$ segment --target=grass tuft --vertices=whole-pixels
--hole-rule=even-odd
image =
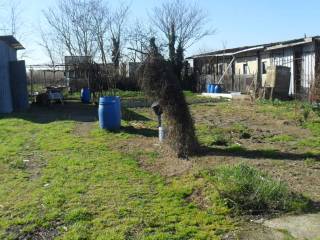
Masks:
[[[289,135],[284,134],[282,135],[276,135],[268,139],[272,142],[287,142],[294,141],[295,138],[294,137]]]
[[[214,183],[219,193],[220,198],[224,200],[227,206],[233,209],[237,213],[259,214],[279,212],[287,212],[291,211],[300,212],[307,210],[311,202],[302,196],[299,196],[293,193],[288,189],[287,185],[282,182],[274,180],[265,174],[249,166],[242,164],[234,166],[223,166],[208,172],[207,175]]]

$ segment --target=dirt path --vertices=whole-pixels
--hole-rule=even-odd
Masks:
[[[77,136],[81,137],[85,137],[89,136],[91,130],[92,130],[94,123],[92,122],[77,122],[73,133]]]

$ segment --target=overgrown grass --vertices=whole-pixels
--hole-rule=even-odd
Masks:
[[[309,202],[306,198],[294,194],[290,191],[285,183],[274,180],[265,174],[253,168],[243,164],[233,166],[223,166],[207,172],[205,176],[215,183],[215,185],[220,197],[224,200],[228,207],[232,208],[237,213],[246,212],[244,213],[256,214],[271,213],[285,211],[294,211],[299,212],[307,210],[309,207]]]
[[[234,123],[231,129],[231,132],[238,134],[238,137],[241,139],[247,139],[251,137],[250,129],[245,125],[241,123],[236,123],[235,125]]]
[[[319,109],[314,107],[310,104],[306,102],[298,101],[278,101],[280,100],[272,101],[265,100],[263,101],[258,101],[258,112],[267,114],[271,114],[276,119],[280,119],[293,122],[299,127],[307,129],[311,131],[310,137],[303,139],[295,139],[291,136],[287,135],[281,135],[268,139],[274,142],[288,142],[296,140],[294,144],[298,147],[302,147],[309,148],[308,150],[315,153],[320,153],[320,120]]]
[[[200,142],[205,145],[208,146],[227,146],[232,143],[231,135],[229,130],[220,128],[213,125],[206,125],[202,124],[197,126],[196,130],[197,136]]]
[[[64,121],[40,124],[13,118],[0,120],[0,155],[0,238],[11,239],[22,238],[28,236],[34,237],[37,232],[45,231],[60,239],[216,239],[233,228],[233,224],[228,218],[224,206],[216,205],[209,209],[201,209],[186,199],[198,185],[197,181],[193,178],[183,177],[177,178],[168,183],[161,177],[144,171],[139,166],[133,155],[111,149],[117,142],[127,139],[134,140],[135,134],[126,132],[112,133],[99,130],[97,124],[94,124],[94,130],[86,136],[77,136],[75,132],[76,123],[71,121]],[[149,152],[146,156],[150,157],[150,161],[155,161],[157,154]]]
[[[43,124],[32,123],[32,116],[28,117],[29,121],[13,117],[0,119],[0,239],[14,239],[30,236],[43,229],[59,239],[218,239],[225,233],[233,229],[234,225],[228,216],[229,212],[244,213],[266,213],[282,211],[303,211],[308,208],[308,200],[291,193],[285,184],[273,179],[253,168],[243,165],[222,167],[217,169],[200,172],[201,177],[194,175],[185,175],[168,180],[158,175],[149,173],[140,168],[136,159],[143,154],[151,164],[156,161],[160,154],[143,149],[139,152],[129,154],[121,150],[121,143],[135,141],[141,136],[156,137],[157,133],[153,131],[157,126],[153,113],[142,108],[123,112],[124,118],[122,131],[115,133],[98,130],[97,122],[93,124],[93,130],[81,137],[76,134],[77,122],[71,121],[59,121]],[[205,124],[198,124],[196,130],[201,143],[207,146],[218,145],[226,152],[243,155],[250,154],[250,150],[240,145],[233,144],[233,137],[250,137],[251,131],[245,124],[236,124],[226,128]],[[319,137],[319,122],[312,113],[302,125],[313,133],[308,145],[316,142]],[[288,105],[276,106],[266,103],[260,108],[268,114],[268,110],[275,115],[286,110]],[[277,149],[258,150],[260,155],[265,158],[278,156]],[[192,198],[194,193],[203,190],[203,199],[207,203],[203,206]],[[229,112],[236,111],[228,107],[233,103],[220,103],[216,105],[222,111]],[[314,164],[315,160],[311,157],[304,162],[308,165]],[[135,97],[134,92],[131,96],[127,93],[126,97]],[[185,93],[193,98],[192,93]],[[275,141],[289,140],[284,138]],[[118,143],[120,148],[114,148]]]

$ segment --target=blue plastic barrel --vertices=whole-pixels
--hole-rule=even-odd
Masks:
[[[207,87],[207,93],[210,93],[211,91],[211,84],[208,84]]]
[[[221,93],[222,91],[222,87],[220,85],[216,84],[214,88],[214,93]]]
[[[106,130],[116,131],[120,129],[121,123],[121,110],[120,97],[114,96],[109,96],[107,97],[100,97],[99,102],[98,114],[99,118],[99,124],[102,129],[108,129]]]
[[[91,99],[91,92],[89,88],[82,88],[81,91],[81,101],[84,103],[90,103]]]
[[[210,86],[209,93],[213,93],[213,88],[214,90],[213,84],[210,84]]]
[[[211,84],[211,88],[210,93],[214,93],[214,91],[216,84]]]

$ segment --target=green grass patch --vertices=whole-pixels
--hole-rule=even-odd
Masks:
[[[308,158],[304,160],[304,164],[308,167],[312,167],[313,166],[318,162],[320,162],[315,159],[311,158]]]
[[[234,123],[231,129],[231,130],[233,133],[237,133],[238,134],[240,139],[247,139],[251,138],[251,136],[250,129],[245,125],[241,123],[236,123],[235,125]]]
[[[290,142],[295,140],[295,138],[294,137],[289,135],[284,134],[282,135],[276,135],[267,139],[271,142]]]
[[[196,133],[198,138],[201,143],[207,146],[227,146],[231,144],[232,142],[230,131],[227,129],[218,128],[218,127],[211,125],[211,126],[203,124],[199,125],[197,125],[196,129]]]
[[[306,198],[294,194],[288,189],[287,185],[282,182],[274,180],[270,177],[256,169],[243,164],[233,166],[223,166],[206,173],[206,177],[213,181],[219,193],[219,195],[225,202],[228,206],[238,213],[243,212],[253,214],[294,211],[299,212],[307,210],[309,206],[309,202]]]
[[[320,137],[320,120],[318,121],[313,121],[305,123],[305,125],[304,126],[312,132],[314,136]]]
[[[314,148],[320,149],[320,138],[316,137],[312,137],[304,139],[303,139],[299,141],[298,140],[298,145],[300,146]]]
[[[187,200],[199,183],[192,177],[179,177],[170,182],[166,182],[162,177],[147,172],[141,169],[133,154],[112,150],[113,145],[127,139],[133,139],[141,134],[123,131],[116,133],[99,130],[97,124],[93,125],[92,131],[86,136],[77,136],[74,131],[77,126],[76,122],[70,121],[60,121],[44,124],[39,124],[14,118],[10,119],[0,119],[1,132],[0,159],[0,238],[7,239],[16,239],[34,235],[40,229],[44,229],[49,232],[53,227],[59,235],[51,235],[60,239],[196,239],[218,239],[225,233],[234,228],[233,224],[228,218],[225,207],[217,204],[208,209],[199,208],[195,203]],[[158,157],[158,153],[148,152],[148,156],[152,162]],[[31,165],[22,165],[24,158],[34,161]],[[33,176],[35,169],[40,174]]]

